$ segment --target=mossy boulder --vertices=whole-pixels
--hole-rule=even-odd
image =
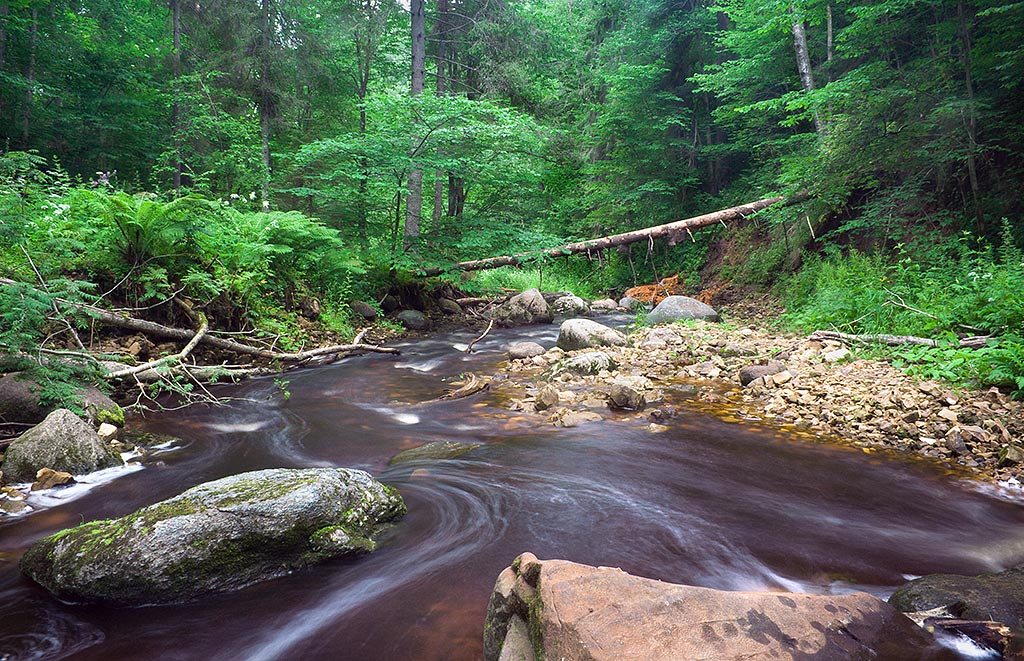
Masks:
[[[536,289],[530,289],[514,296],[494,309],[491,316],[499,326],[512,327],[532,324],[549,323],[553,322],[554,314],[541,292]]]
[[[32,545],[21,560],[21,571],[65,602],[135,606],[187,601],[202,595],[233,590],[332,558],[361,554],[374,549],[373,535],[386,523],[403,515],[407,508],[397,491],[376,481],[364,471],[340,468],[270,469],[240,474],[196,486],[173,498],[143,508],[120,519],[90,522],[52,535]]]
[[[41,402],[43,387],[20,372],[0,376],[0,418],[8,422],[34,424],[42,421],[57,408],[55,404],[45,404]],[[124,425],[124,414],[122,409],[106,395],[94,387],[88,386],[77,391],[76,395],[83,410],[85,419],[94,424],[108,422],[119,427]]]
[[[9,446],[2,467],[4,479],[9,482],[26,482],[34,480],[38,471],[44,467],[73,474],[82,474],[109,467],[123,465],[121,457],[102,441],[93,427],[67,409],[59,409],[49,414],[43,421],[27,431]]]
[[[896,590],[887,601],[902,612],[911,612],[945,608],[957,618],[973,620],[993,620],[1004,623],[1018,630],[1024,629],[1024,563],[1001,572],[971,576],[951,574],[932,574],[913,580]]]

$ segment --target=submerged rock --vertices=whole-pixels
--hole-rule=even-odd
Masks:
[[[568,319],[561,324],[556,346],[566,351],[603,346],[622,346],[627,344],[627,340],[624,334],[600,323],[587,319]]]
[[[44,421],[31,428],[9,446],[2,467],[4,478],[10,482],[27,482],[35,480],[38,470],[45,468],[76,474],[88,473],[100,469],[124,464],[120,456],[101,441],[96,431],[87,423],[67,409],[58,409],[48,415]]]
[[[232,590],[335,557],[364,553],[375,548],[371,537],[385,523],[406,513],[405,503],[395,489],[381,484],[363,471],[340,468],[272,469],[239,474],[196,486],[175,497],[141,509],[120,519],[90,522],[49,536],[29,548],[20,564],[23,572],[63,601],[135,605],[181,602],[206,594]]]
[[[453,459],[465,454],[481,446],[483,444],[451,441],[436,441],[421,445],[399,452],[390,459],[389,464],[394,464],[416,460],[437,459]]]
[[[691,319],[719,322],[721,320],[719,314],[711,307],[693,298],[682,296],[669,296],[663,300],[647,315],[646,322],[651,325]]]
[[[913,580],[896,590],[888,600],[891,605],[903,612],[925,611],[945,607],[956,617],[971,620],[993,620],[1007,624],[1016,629],[1024,629],[1024,563],[1001,572],[974,576],[947,574],[932,574]]]
[[[499,326],[509,327],[539,323],[549,323],[553,320],[554,316],[548,303],[538,289],[531,289],[514,296],[494,309],[492,317]]]
[[[629,659],[657,661],[668,659],[723,661],[759,659],[926,659],[936,644],[922,629],[884,602],[868,594],[826,595],[760,592],[730,592],[673,584],[632,576],[618,569],[593,567],[560,560],[541,561],[528,552],[520,556],[499,575],[489,602],[484,635],[484,658],[488,661],[503,659],[572,659],[594,661]]]

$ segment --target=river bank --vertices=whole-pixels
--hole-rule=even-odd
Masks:
[[[1024,480],[1024,405],[993,389],[986,391],[953,388],[950,384],[915,379],[887,362],[867,357],[861,347],[773,330],[769,317],[748,314],[727,315],[723,323],[696,321],[632,328],[625,346],[609,346],[565,352],[554,346],[538,356],[509,360],[504,369],[511,384],[511,407],[544,416],[554,425],[576,425],[609,413],[608,393],[617,383],[639,391],[647,404],[633,414],[648,417],[653,432],[674,413],[668,393],[686,396],[690,404],[729,421],[781,425],[821,442],[856,446],[866,453],[892,452],[936,462],[957,475],[1018,488]],[[565,367],[567,358],[595,351],[608,355],[611,366],[593,373]],[[557,401],[543,401],[551,392],[541,393],[549,383],[558,394]]]

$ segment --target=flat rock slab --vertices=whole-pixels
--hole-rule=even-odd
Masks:
[[[375,547],[371,537],[383,524],[405,514],[405,505],[397,491],[380,483],[363,471],[340,468],[270,469],[240,474],[196,486],[173,498],[143,508],[120,519],[90,522],[49,536],[29,548],[20,564],[23,572],[63,601],[135,606],[185,601],[206,594],[232,590],[331,558],[368,552]]]
[[[483,445],[476,443],[449,441],[436,441],[421,445],[399,452],[390,459],[389,464],[394,464],[419,460],[440,460],[457,458]]]
[[[647,315],[646,322],[651,325],[686,320],[703,320],[717,322],[721,320],[719,314],[711,307],[693,298],[682,296],[669,296],[663,300]]]
[[[943,653],[928,634],[889,605],[868,594],[828,595],[758,592],[729,592],[679,585],[632,576],[618,569],[592,567],[561,560],[538,561],[532,554],[523,554],[499,575],[489,604],[485,632],[485,659],[514,658],[536,659],[532,652],[539,651],[543,659],[606,661],[630,660],[745,661],[956,658]],[[529,635],[529,646],[522,641],[523,623]]]

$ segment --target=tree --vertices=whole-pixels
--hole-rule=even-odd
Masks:
[[[421,95],[425,86],[425,27],[424,0],[410,0],[412,57],[411,62],[411,97],[415,98]],[[404,228],[405,243],[409,246],[419,236],[422,204],[422,184],[423,170],[415,161],[420,149],[418,136],[413,135],[412,165],[408,177],[408,190]]]

